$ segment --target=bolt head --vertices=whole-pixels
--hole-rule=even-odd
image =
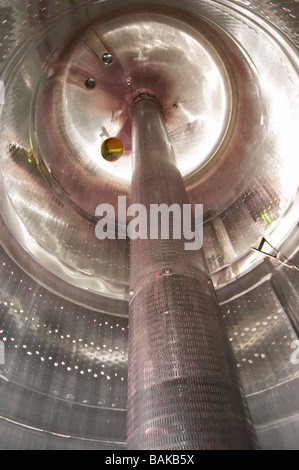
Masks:
[[[103,54],[102,59],[105,65],[109,65],[112,64],[113,60],[113,58],[112,54],[107,52]]]
[[[86,88],[90,89],[90,90],[95,88],[96,84],[95,80],[92,78],[90,78],[86,80],[85,83]]]

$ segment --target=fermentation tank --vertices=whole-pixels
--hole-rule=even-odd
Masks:
[[[222,448],[299,449],[299,333],[298,134],[299,125],[298,76],[298,0],[57,0],[0,0],[0,159],[0,448],[46,450],[205,449]],[[203,246],[195,251],[183,249],[183,241],[164,237],[136,239],[127,230],[134,215],[125,209],[136,202],[149,209],[151,204],[165,203],[204,208],[201,223]],[[99,229],[110,209],[115,216],[104,235]]]

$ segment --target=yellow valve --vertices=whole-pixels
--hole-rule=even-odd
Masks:
[[[117,160],[122,156],[124,151],[124,147],[122,143],[119,139],[115,138],[107,138],[103,143],[101,148],[101,152],[103,157],[106,161],[113,162]]]

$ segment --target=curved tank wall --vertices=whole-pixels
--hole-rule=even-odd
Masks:
[[[0,209],[0,449],[126,449],[129,270],[129,240],[98,240],[95,235],[95,209],[102,201],[116,206],[117,195],[130,196],[131,166],[131,132],[128,105],[139,90],[148,87],[162,101],[166,123],[190,201],[204,204],[204,251],[261,449],[299,449],[299,371],[298,336],[299,332],[298,137],[298,0],[186,1],[183,6],[176,0],[149,2],[88,0],[32,1],[3,0],[0,4],[0,103],[1,122]],[[113,164],[100,158],[101,141],[111,134],[120,136],[125,148],[124,155]],[[104,63],[102,54],[112,50],[113,64]],[[96,88],[88,88],[85,81],[95,78]]]

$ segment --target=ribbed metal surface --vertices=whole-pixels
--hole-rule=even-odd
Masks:
[[[52,71],[60,70],[65,44],[81,44],[83,67],[75,78],[84,85],[86,75],[102,67],[80,39],[81,31],[96,19],[102,20],[109,10],[118,18],[120,7],[127,6],[131,25],[138,6],[147,2],[124,0],[23,0],[0,0],[0,79],[5,83],[6,105],[1,107],[1,198],[0,240],[5,250],[0,251],[0,339],[5,347],[5,364],[0,364],[0,448],[89,448],[98,449],[126,448],[127,344],[129,281],[129,244],[126,240],[101,242],[95,239],[93,224],[61,199],[46,182],[32,158],[32,117],[37,89],[47,76],[49,61],[53,66]],[[187,70],[188,58],[194,38],[202,35],[203,25],[212,24],[215,32],[212,39],[220,48],[234,42],[230,59],[238,53],[249,72],[245,80],[235,72],[231,76],[248,92],[248,78],[253,78],[257,87],[257,119],[252,150],[245,155],[243,144],[239,152],[248,164],[239,174],[243,179],[240,187],[228,183],[228,173],[222,172],[228,191],[217,199],[223,210],[207,213],[204,228],[204,251],[221,306],[229,340],[235,354],[242,383],[262,449],[298,449],[299,435],[298,364],[291,364],[292,342],[298,338],[299,306],[298,271],[282,267],[250,250],[265,236],[299,267],[298,238],[294,237],[298,216],[298,132],[298,91],[297,54],[293,44],[298,44],[298,0],[217,0],[156,0],[147,4],[164,7],[163,27],[153,31],[152,16],[140,17],[139,26],[146,22],[147,28],[134,28],[131,54],[124,41],[112,35],[112,43],[117,42],[116,55],[131,59],[146,72],[158,63],[172,84],[166,91],[176,90],[176,109],[170,101],[172,119],[168,121],[171,139],[182,156],[185,144],[191,136],[201,142],[201,107],[192,99],[179,104],[180,96],[194,96],[188,82],[201,62],[195,60]],[[58,109],[81,110],[81,124],[101,133],[101,119],[89,112],[89,106],[101,102],[100,87],[91,93],[87,89],[78,103],[76,93],[68,95],[68,108],[62,103],[55,103]],[[181,39],[188,43],[179,56],[185,62],[171,59],[171,35],[167,34],[168,46],[164,47],[163,32],[170,31],[175,15],[165,20],[173,6],[181,10],[175,25],[192,18],[195,34],[182,34],[181,28],[174,36],[177,53]],[[106,172],[101,172],[101,188],[123,189],[116,177],[113,185]],[[195,177],[195,185],[187,188],[195,203],[204,202],[198,196],[199,181]],[[130,168],[130,161],[120,160],[118,170],[121,181]],[[208,199],[225,186],[221,183],[203,196]],[[130,33],[124,22],[112,31]],[[247,109],[241,105],[243,120],[249,124]],[[152,36],[159,51],[151,50]],[[210,76],[206,76],[209,89],[214,85]],[[195,157],[187,162],[196,167],[198,163]],[[88,184],[82,187],[88,202]],[[113,83],[107,69],[106,84]],[[117,118],[108,117],[111,128]],[[103,191],[110,202],[112,193]],[[107,201],[96,199],[93,206]],[[144,44],[147,50],[138,53]]]
[[[128,449],[253,449],[258,447],[242,394],[214,292],[208,277],[201,251],[184,251],[184,239],[174,240],[166,240],[131,240],[131,271],[130,280],[131,298],[130,302],[128,421]],[[175,159],[158,104],[151,99],[146,98],[137,102],[132,109],[134,167],[132,183],[132,198],[134,203],[143,204],[150,215],[150,204],[179,204],[181,208],[188,201],[182,178],[175,166]],[[150,230],[150,221],[148,221],[148,234]]]
[[[278,273],[274,273],[270,280],[265,280],[261,284],[223,304],[221,308],[231,344],[235,353],[237,365],[261,446],[265,449],[298,449],[299,405],[298,393],[299,373],[298,363],[291,361],[293,352],[292,345],[299,337],[288,317],[290,311],[295,323],[299,321],[299,298],[294,283],[290,282],[290,269],[284,267],[284,272],[280,272],[278,276],[283,276],[283,282],[280,281],[277,293],[273,290],[272,284]],[[298,258],[293,261],[298,265]]]
[[[5,364],[0,365],[0,449],[41,449],[52,448],[119,449],[125,447],[126,429],[127,385],[127,345],[128,323],[126,318],[112,317],[100,311],[94,312],[74,304],[48,291],[33,280],[16,265],[1,248],[0,281],[0,337],[5,347]]]

